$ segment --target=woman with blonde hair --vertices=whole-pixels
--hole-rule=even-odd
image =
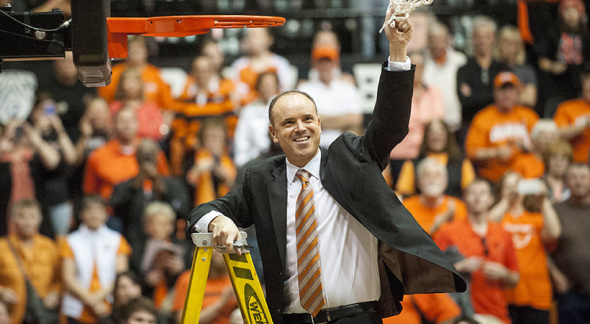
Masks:
[[[517,27],[513,26],[504,26],[498,33],[497,39],[493,51],[493,55],[495,59],[506,64],[519,79],[522,83],[523,87],[520,93],[520,104],[529,107],[535,107],[537,100],[537,79],[535,71],[530,65],[526,64],[526,55],[524,43]]]
[[[549,199],[554,203],[562,202],[568,199],[570,195],[570,191],[565,182],[565,174],[569,166],[573,160],[573,150],[569,142],[562,140],[557,140],[549,145],[542,153],[542,157],[545,165],[545,170],[544,179],[547,186]]]
[[[138,136],[142,138],[150,138],[157,141],[161,140],[167,133],[167,129],[165,125],[162,112],[155,102],[150,100],[146,99],[144,82],[141,73],[140,69],[131,68],[122,72],[120,79],[115,92],[114,100],[110,105],[110,111],[112,116],[122,109],[127,108],[131,108],[136,114],[139,123]]]

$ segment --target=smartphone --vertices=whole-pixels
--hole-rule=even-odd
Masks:
[[[540,179],[521,179],[518,184],[517,189],[518,193],[522,195],[536,195],[541,193],[542,189],[542,183]]]
[[[51,116],[55,115],[56,111],[56,109],[55,104],[51,103],[52,104],[46,104],[44,107],[44,114],[50,116]]]

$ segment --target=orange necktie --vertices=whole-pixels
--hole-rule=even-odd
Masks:
[[[302,182],[302,188],[297,199],[296,206],[296,227],[297,249],[298,276],[300,300],[302,307],[315,317],[319,312],[325,303],[323,292],[321,276],[320,258],[318,245],[317,224],[315,214],[315,206],[312,187],[309,184],[309,172],[301,169],[297,171],[296,175]]]

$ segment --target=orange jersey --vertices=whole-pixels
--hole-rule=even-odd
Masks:
[[[527,153],[517,156],[515,159],[514,165],[512,170],[520,174],[524,178],[530,179],[543,177],[545,170],[545,166],[543,160],[537,156],[531,153]]]
[[[506,298],[508,303],[521,306],[529,306],[543,310],[549,310],[551,305],[552,295],[551,285],[547,263],[547,256],[545,248],[541,239],[541,232],[544,223],[542,214],[538,213],[532,213],[525,211],[521,216],[515,217],[509,213],[505,215],[502,220],[502,224],[505,230],[512,234],[512,239],[520,268],[520,279],[518,284],[515,288],[506,291]]]
[[[590,103],[581,99],[567,101],[560,104],[553,118],[558,127],[562,128],[568,126],[576,125],[586,123],[586,119],[590,119]],[[573,161],[581,163],[588,163],[590,151],[590,128],[586,127],[582,133],[569,140],[574,150]]]
[[[173,101],[169,85],[160,77],[160,69],[150,64],[146,64],[141,70],[141,77],[144,87],[144,100],[156,103],[159,108],[170,109],[173,107]],[[107,86],[98,88],[98,94],[110,103],[115,100],[115,94],[121,74],[128,68],[128,63],[120,63],[112,67],[111,83]]]
[[[461,314],[461,310],[449,295],[441,293],[437,294],[425,294],[405,295],[402,304],[403,310],[399,315],[382,319],[384,324],[422,324],[421,315],[430,322],[437,323],[453,319]]]
[[[230,68],[231,72],[231,78],[238,84],[236,91],[239,96],[241,105],[244,106],[256,100],[260,96],[255,88],[259,75],[265,72],[276,72],[278,77],[280,86],[280,91],[284,91],[288,90],[292,87],[293,77],[290,63],[285,58],[274,53],[269,53],[264,59],[264,65],[256,63],[254,67],[251,57],[242,57],[233,62]]]
[[[60,293],[61,283],[60,260],[58,247],[50,238],[37,234],[33,238],[33,245],[23,245],[19,239],[13,233],[6,237],[0,238],[0,282],[0,289],[9,289],[16,293],[20,301],[10,307],[11,324],[22,324],[26,310],[26,283],[18,262],[10,248],[8,242],[12,243],[24,267],[28,277],[39,296],[43,298],[49,293]]]
[[[465,204],[459,199],[449,196],[444,196],[444,199],[440,205],[436,207],[429,207],[424,205],[420,199],[420,195],[416,195],[403,200],[403,204],[410,212],[421,227],[427,232],[432,235],[431,228],[435,220],[436,216],[446,213],[449,207],[449,201],[455,204],[455,211],[453,220],[465,220],[467,217],[467,210]]]
[[[228,137],[233,139],[238,116],[234,113],[235,106],[231,99],[231,95],[234,90],[234,83],[228,79],[223,79],[215,87],[211,87],[205,96],[197,96],[194,78],[189,77],[182,95],[178,99],[176,107],[176,115],[174,120],[171,125],[172,135],[170,146],[170,159],[173,175],[181,175],[183,162],[186,154],[191,153],[199,145],[197,137],[201,121],[207,118],[214,117],[220,117],[225,118]]]
[[[487,261],[499,263],[514,272],[518,271],[518,262],[510,233],[506,232],[500,224],[488,222],[488,230],[484,239],[475,233],[472,228],[469,220],[462,220],[449,223],[442,226],[434,236],[435,243],[444,251],[453,245],[465,257],[480,257]],[[501,319],[506,323],[510,323],[503,287],[500,282],[487,279],[482,270],[478,268],[471,276],[471,300],[476,313],[492,315]]]
[[[135,147],[123,148],[118,140],[111,140],[101,147],[91,153],[86,164],[84,176],[83,189],[85,194],[100,194],[105,200],[109,201],[114,186],[122,182],[130,179],[138,175],[139,171],[139,166],[136,159]],[[160,151],[157,156],[157,162],[158,172],[163,175],[169,175],[168,167],[164,153]],[[128,153],[124,152],[127,148]]]
[[[96,323],[98,319],[94,314],[89,306],[85,305],[80,317],[76,320],[81,323],[89,324],[92,323]],[[74,259],[74,254],[69,244],[65,238],[58,240],[60,251],[61,257],[65,259]],[[93,268],[93,272],[91,281],[90,286],[87,291],[91,293],[99,291],[102,289],[98,275],[97,264],[95,264]],[[131,253],[131,248],[125,238],[121,236],[121,241],[117,251],[117,255],[124,255],[129,256]],[[110,307],[110,305],[105,299],[104,303]]]
[[[477,161],[476,166],[479,176],[495,182],[507,171],[513,168],[516,157],[523,153],[518,147],[518,143],[530,144],[530,133],[539,118],[532,109],[520,106],[516,106],[509,112],[502,112],[493,104],[488,106],[476,114],[469,128],[465,143],[465,148],[467,155],[470,159],[475,160],[478,149],[495,148],[508,145],[512,148],[512,155],[507,161],[497,158],[492,158],[481,161]]]

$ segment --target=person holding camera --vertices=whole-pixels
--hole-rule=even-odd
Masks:
[[[199,130],[199,140],[201,144],[201,148],[195,153],[195,163],[187,173],[187,181],[191,184],[195,186],[195,206],[208,202],[227,194],[234,184],[237,174],[237,170],[227,151],[227,134],[224,120],[215,118],[203,121]]]
[[[552,292],[549,274],[546,246],[553,244],[558,240],[561,234],[561,225],[557,215],[548,197],[545,183],[538,179],[524,179],[516,172],[507,172],[498,183],[500,187],[500,200],[491,210],[489,216],[491,221],[500,222],[506,231],[512,234],[512,239],[520,269],[520,280],[514,288],[507,290],[506,295],[510,317],[514,323],[548,324],[552,298]]]

